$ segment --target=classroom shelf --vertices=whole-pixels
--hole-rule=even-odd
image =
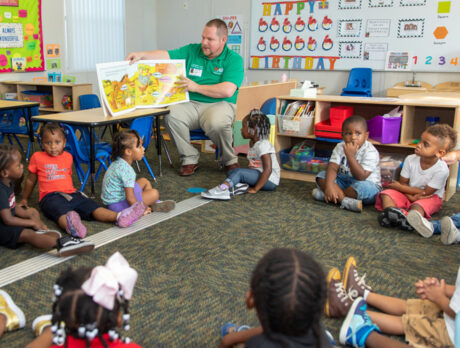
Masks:
[[[329,108],[341,105],[353,106],[355,115],[359,115],[368,120],[377,115],[383,115],[398,107],[402,113],[402,119],[399,142],[394,144],[383,144],[377,141],[369,139],[380,151],[387,153],[396,153],[406,155],[413,153],[414,146],[413,141],[419,138],[425,127],[425,120],[427,116],[436,116],[440,118],[440,122],[449,124],[460,133],[460,94],[456,95],[443,93],[439,94],[432,94],[424,98],[419,94],[413,98],[369,98],[321,95],[311,98],[300,98],[288,96],[277,96],[277,114],[281,112],[282,103],[297,101],[310,101],[315,102],[314,124],[329,119]],[[293,135],[281,133],[276,122],[275,150],[278,152],[288,148],[306,139],[315,140],[317,148],[332,149],[336,143],[317,140],[311,129],[309,134],[301,135]],[[446,187],[445,198],[447,200],[455,193],[458,170],[458,165],[451,165],[450,174]],[[315,175],[291,171],[281,168],[281,177],[290,179],[314,182]]]

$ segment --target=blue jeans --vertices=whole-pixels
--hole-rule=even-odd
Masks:
[[[230,184],[230,188],[239,183],[246,183],[253,187],[256,185],[259,179],[261,172],[255,169],[247,168],[237,168],[228,172],[226,181]],[[268,180],[265,184],[261,189],[271,191],[273,190],[278,186]]]
[[[433,234],[441,234],[441,225],[440,220],[432,220],[431,222],[433,226],[434,230]],[[460,213],[457,213],[451,216],[450,217],[452,220],[457,229],[460,229]]]
[[[337,174],[335,181],[336,184],[343,190],[351,186],[355,190],[357,194],[357,199],[362,200],[363,204],[369,205],[375,203],[376,196],[380,192],[381,188],[374,183],[366,180],[357,180],[350,176],[345,175],[341,174]],[[316,182],[318,178],[326,179],[326,171],[321,171],[316,177]]]

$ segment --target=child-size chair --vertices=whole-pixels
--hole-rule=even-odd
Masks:
[[[69,145],[70,153],[72,154],[77,174],[81,183],[80,191],[83,191],[88,179],[91,172],[91,166],[90,155],[88,146],[80,146],[82,145],[77,139],[74,129],[70,125],[66,124],[62,124],[66,134],[67,142],[68,147]],[[111,150],[110,152],[103,148],[96,148],[95,153],[95,158],[100,164],[100,165],[96,173],[95,180],[99,177],[102,167],[107,171],[108,165],[107,167],[106,160],[110,165],[111,161],[110,158],[111,154]],[[88,165],[86,172],[82,169],[82,164]]]
[[[359,96],[372,97],[372,68],[352,68],[350,71],[348,80],[347,87],[343,88],[341,95],[344,96]]]
[[[190,131],[190,139],[191,141],[202,140],[210,140],[210,139],[201,128],[197,128],[199,129],[191,130]],[[215,158],[217,162],[219,158],[219,150],[217,146],[216,145],[215,152]]]
[[[136,130],[139,134],[143,142],[143,145],[146,151],[149,145],[152,135],[152,130],[154,118],[153,116],[146,116],[148,117],[137,118],[133,120],[131,124],[130,129]],[[156,178],[147,160],[146,155],[144,155],[143,160],[148,170],[152,177],[156,183]],[[140,170],[139,165],[136,160],[139,172]]]

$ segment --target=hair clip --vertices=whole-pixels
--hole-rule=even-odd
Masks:
[[[56,284],[54,284],[53,288],[55,297],[57,298],[61,296],[62,294],[62,287],[60,285]]]
[[[80,327],[79,325],[78,331],[78,335],[80,338],[84,338],[86,333],[86,329],[82,324]]]
[[[127,344],[131,343],[131,339],[129,337],[125,337],[124,339],[123,337],[123,343]]]
[[[109,340],[112,341],[116,341],[119,337],[119,335],[117,331],[112,329],[110,330],[108,330]]]
[[[130,314],[128,313],[124,313],[122,316],[122,324],[123,328],[125,331],[129,331],[130,329],[129,320],[130,322]]]

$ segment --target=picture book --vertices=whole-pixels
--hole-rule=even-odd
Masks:
[[[103,103],[104,114],[108,113],[113,116],[118,116],[133,111],[137,108],[165,107],[170,105],[189,101],[189,96],[187,91],[177,87],[176,82],[181,75],[186,77],[185,66],[185,60],[142,60],[130,65],[128,61],[97,64],[97,69],[98,83]]]

